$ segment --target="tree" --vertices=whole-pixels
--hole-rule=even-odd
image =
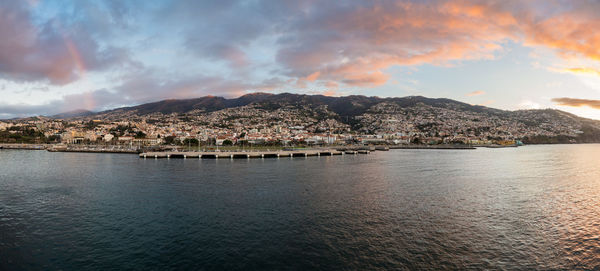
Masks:
[[[165,144],[170,145],[175,143],[175,141],[176,137],[174,136],[169,136],[165,137]]]
[[[56,135],[49,135],[51,136],[47,137],[47,141],[50,142],[60,142],[61,138],[60,136]]]
[[[225,146],[229,146],[233,145],[233,142],[231,140],[227,139],[225,140],[224,140],[222,144]]]
[[[140,131],[138,131],[135,136],[136,140],[137,139],[145,138],[146,136],[146,134],[144,132]]]
[[[194,138],[187,138],[183,141],[183,145],[188,145],[197,146],[199,143],[198,139]]]
[[[416,137],[412,140],[413,145],[414,144],[420,144],[421,143],[420,138]]]

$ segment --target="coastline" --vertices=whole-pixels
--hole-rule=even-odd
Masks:
[[[345,146],[329,146],[294,149],[290,148],[288,149],[284,148],[275,152],[298,152],[332,150],[346,153],[364,151],[372,152],[377,151],[386,151],[396,149],[429,150],[474,150],[478,148],[515,148],[520,146],[512,145],[369,145],[365,146],[361,145],[349,145]],[[149,149],[144,149],[122,148],[122,146],[69,146],[54,144],[28,144],[0,143],[0,150],[4,149],[9,150],[45,150],[51,152],[68,152],[91,153],[106,153],[129,154],[142,154],[149,151]],[[217,153],[239,153],[274,152],[262,149],[234,149],[232,150],[210,150],[204,152]],[[196,152],[201,152],[194,150],[176,150],[175,153]],[[174,152],[164,149],[157,151],[153,151],[153,153],[168,152]]]

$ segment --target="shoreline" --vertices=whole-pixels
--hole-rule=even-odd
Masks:
[[[519,147],[514,145],[505,146],[499,145],[372,145],[368,146],[356,145],[350,145],[346,146],[330,146],[307,148],[283,148],[278,150],[252,149],[237,149],[217,151],[214,150],[202,151],[208,153],[249,153],[266,152],[270,153],[281,152],[300,152],[315,151],[332,150],[342,152],[353,152],[367,151],[371,152],[378,151],[387,151],[395,149],[430,150],[474,150],[478,148],[514,148]],[[179,150],[175,151],[169,150],[164,150],[152,151],[148,149],[136,149],[108,147],[74,147],[55,144],[28,144],[0,143],[0,150],[4,149],[9,150],[45,150],[51,152],[67,152],[90,153],[105,153],[128,154],[142,154],[148,152],[159,153],[176,152],[174,153],[201,152],[200,150]]]

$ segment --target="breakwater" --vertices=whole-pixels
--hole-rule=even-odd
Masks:
[[[418,149],[437,150],[471,150],[476,149],[476,147],[469,145],[393,145],[388,148],[393,149]]]
[[[241,151],[225,152],[147,152],[138,154],[140,158],[151,158],[155,159],[162,158],[181,158],[186,159],[190,158],[203,159],[239,159],[262,158],[296,157],[321,156],[343,155],[345,152],[332,149],[313,149],[311,150],[267,151],[251,151],[245,152]],[[354,153],[358,154],[359,152]]]

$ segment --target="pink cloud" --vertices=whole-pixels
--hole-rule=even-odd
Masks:
[[[334,90],[339,88],[339,84],[337,82],[331,81],[327,81],[325,85],[327,88],[334,89]]]
[[[421,2],[398,1],[392,2],[374,1],[367,4],[341,7],[334,4],[322,5],[294,21],[289,30],[289,37],[282,40],[277,60],[288,69],[291,76],[301,77],[316,69],[320,70],[319,80],[329,80],[351,85],[376,86],[382,84],[381,80],[356,80],[377,75],[379,79],[388,67],[395,66],[413,66],[425,64],[442,65],[451,65],[455,62],[484,59],[493,59],[508,40],[528,46],[541,46],[555,49],[560,56],[566,58],[581,57],[600,61],[600,36],[595,29],[600,29],[599,3],[580,1],[565,5],[555,1],[506,2],[502,1],[465,1],[448,1]]]
[[[516,19],[508,12],[494,7],[466,2],[454,2],[436,6],[419,2],[373,2],[373,4],[353,9],[343,9],[336,6],[325,5],[322,10],[292,26],[297,31],[290,31],[294,38],[284,39],[277,60],[290,70],[292,75],[307,74],[309,70],[320,69],[319,79],[335,81],[350,85],[375,86],[383,84],[387,78],[383,73],[386,68],[395,65],[418,65],[426,63],[445,65],[453,61],[494,58],[494,53],[501,49],[501,43],[507,40],[517,38],[515,31]],[[323,33],[334,33],[329,35]]]
[[[320,75],[320,72],[318,71],[316,72],[315,72],[309,75],[305,78],[306,80],[312,82],[316,80]]]
[[[369,73],[365,74],[359,73],[351,75],[346,76],[346,78],[342,82],[348,85],[364,87],[373,87],[382,85],[386,83],[390,76],[379,71]]]
[[[465,95],[469,97],[484,95],[485,93],[484,91],[478,90],[479,91],[474,91],[467,94]]]
[[[108,67],[116,63],[122,63],[128,61],[127,51],[108,45],[102,50],[89,31],[81,31],[77,26],[61,24],[58,19],[41,26],[36,25],[32,23],[32,15],[26,2],[16,1],[9,1],[0,5],[0,69],[0,75],[8,80],[21,81],[31,81],[46,80],[53,84],[65,84],[76,80],[88,70],[100,70]]]

